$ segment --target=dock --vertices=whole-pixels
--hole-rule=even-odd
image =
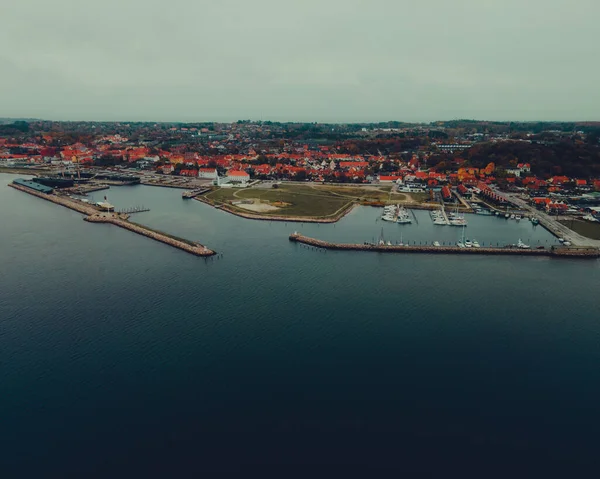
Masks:
[[[394,245],[365,243],[363,244],[333,243],[304,236],[294,232],[289,237],[290,241],[307,245],[322,249],[352,251],[366,251],[384,253],[411,253],[444,254],[483,255],[506,255],[529,256],[541,256],[594,259],[600,258],[600,249],[589,247],[576,247],[554,246],[547,249],[525,249],[514,247],[503,247],[461,248],[454,246],[410,245]]]
[[[185,199],[192,199],[197,197],[198,196],[202,195],[211,190],[211,188],[205,187],[201,188],[198,188],[190,191],[186,191],[182,194],[182,198]]]
[[[206,257],[215,255],[217,253],[199,243],[190,241],[135,223],[128,221],[128,215],[116,213],[103,213],[96,206],[78,201],[68,197],[57,195],[52,193],[48,194],[39,192],[27,187],[12,183],[10,187],[75,211],[85,215],[84,220],[93,223],[107,223],[117,226],[176,248],[197,256]]]
[[[108,223],[128,230],[190,253],[194,255],[204,257],[216,254],[215,252],[200,244],[196,243],[172,236],[162,232],[153,230],[147,227],[129,221],[116,214],[100,214],[88,216],[83,219],[86,221],[96,223]]]

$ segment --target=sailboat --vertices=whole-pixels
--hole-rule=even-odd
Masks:
[[[461,238],[461,240],[457,242],[457,246],[460,248],[464,248],[466,247],[465,242],[465,236],[464,238],[465,233],[464,228],[465,228],[463,225],[463,230]]]

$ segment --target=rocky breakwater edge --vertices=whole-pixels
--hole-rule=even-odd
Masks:
[[[197,256],[206,257],[215,255],[216,252],[199,243],[194,242],[179,238],[160,231],[155,230],[139,224],[128,221],[128,215],[123,214],[102,212],[99,208],[93,205],[84,203],[74,199],[59,195],[42,193],[20,185],[10,184],[10,187],[37,197],[65,207],[86,215],[83,220],[93,223],[108,223],[171,246]]]
[[[289,236],[289,241],[300,243],[322,249],[353,251],[367,251],[385,253],[412,253],[445,254],[486,255],[509,255],[532,256],[547,256],[557,258],[569,258],[596,259],[600,257],[600,249],[596,248],[554,246],[548,249],[532,249],[510,248],[462,248],[454,246],[412,245],[374,244],[368,243],[363,244],[333,243],[304,236],[296,232]]]

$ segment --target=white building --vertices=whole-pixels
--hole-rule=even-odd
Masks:
[[[237,171],[229,170],[226,175],[228,182],[233,183],[240,183],[244,185],[248,183],[250,179],[250,175],[244,171]]]
[[[212,179],[216,179],[218,174],[216,169],[214,168],[199,168],[198,172],[198,176],[199,178]]]

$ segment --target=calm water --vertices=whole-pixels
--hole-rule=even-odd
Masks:
[[[221,259],[203,260],[111,226],[84,223],[82,216],[4,186],[14,177],[0,174],[0,477],[189,477],[218,472],[248,472],[263,468],[344,475],[361,470],[414,470],[437,477],[457,472],[486,478],[511,471],[513,478],[559,472],[575,477],[594,476],[600,421],[600,298],[600,262],[524,258],[365,254],[315,251],[288,242],[287,237],[294,230],[324,239],[365,242],[384,230],[385,239],[411,241],[456,241],[461,230],[434,226],[426,213],[417,212],[419,224],[406,227],[377,221],[380,210],[360,207],[336,225],[301,225],[243,220],[194,201],[181,201],[181,191],[148,187],[115,188],[95,194],[122,208],[144,204],[152,209],[135,220],[202,243],[224,254]],[[470,216],[466,235],[483,243],[528,241],[533,245],[556,241],[542,228],[488,217]]]

